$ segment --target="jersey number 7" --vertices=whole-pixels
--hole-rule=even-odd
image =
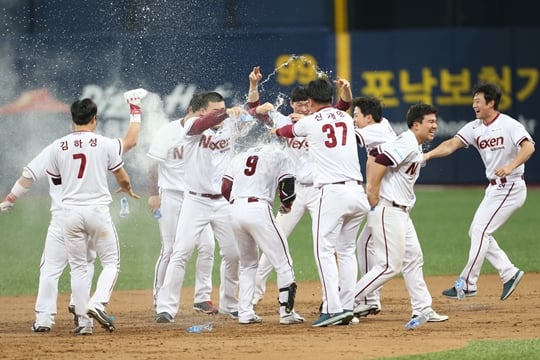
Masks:
[[[72,155],[74,160],[80,159],[80,164],[78,173],[77,178],[81,179],[82,178],[83,178],[86,165],[86,155],[82,153],[77,153]]]

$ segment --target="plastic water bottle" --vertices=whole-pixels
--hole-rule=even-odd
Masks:
[[[154,218],[158,220],[160,219],[162,215],[160,211],[160,209],[157,209],[153,214]]]
[[[127,217],[129,214],[130,213],[128,201],[126,197],[125,196],[120,199],[120,209],[119,216],[123,218]]]
[[[200,333],[204,331],[210,332],[213,328],[213,325],[210,321],[209,323],[194,325],[187,328],[186,331],[189,333]]]
[[[456,288],[457,298],[459,300],[461,300],[465,298],[465,293],[464,291],[465,283],[462,277],[458,277],[454,284],[455,290]]]
[[[430,319],[431,315],[431,311],[427,311],[422,314],[411,319],[410,321],[405,324],[405,329],[409,330],[417,328],[428,321]]]

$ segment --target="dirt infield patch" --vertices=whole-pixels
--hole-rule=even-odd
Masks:
[[[502,285],[497,275],[481,275],[479,285],[479,291],[476,297],[460,301],[446,299],[439,294],[454,281],[449,277],[428,277],[427,282],[434,298],[433,306],[438,313],[450,315],[450,320],[443,323],[430,323],[411,331],[404,330],[404,325],[411,315],[411,311],[407,293],[402,279],[396,278],[385,285],[382,294],[382,311],[379,315],[363,318],[360,324],[325,328],[311,328],[311,321],[316,318],[321,296],[319,282],[299,283],[296,310],[306,318],[306,323],[298,325],[279,325],[278,318],[275,286],[269,285],[270,291],[257,308],[257,313],[264,319],[262,324],[242,325],[223,315],[210,316],[197,314],[192,309],[193,288],[182,289],[182,309],[174,324],[155,324],[150,290],[132,291],[115,291],[108,312],[115,315],[117,330],[112,335],[96,325],[93,336],[76,336],[70,333],[73,328],[71,317],[67,312],[68,295],[60,295],[58,320],[50,333],[31,333],[35,296],[1,297],[0,338],[0,358],[15,359],[71,359],[75,358],[94,359],[110,358],[117,359],[246,359],[366,359],[440,351],[463,347],[471,340],[484,339],[527,339],[540,337],[540,274],[527,273],[513,295],[506,301],[499,301]],[[190,325],[212,321],[215,327],[211,333],[189,334],[184,329]]]

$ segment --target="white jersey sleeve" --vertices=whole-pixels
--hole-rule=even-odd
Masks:
[[[496,119],[487,126],[479,119],[474,120],[466,124],[456,135],[466,146],[471,145],[477,149],[481,157],[486,169],[485,174],[487,179],[491,179],[496,178],[495,173],[496,169],[509,163],[516,157],[519,151],[520,145],[523,140],[528,140],[534,143],[530,135],[521,123],[507,115],[500,113]],[[517,176],[524,174],[525,164],[522,164],[514,169],[511,174]]]
[[[32,176],[33,181],[38,181],[39,179],[46,178],[49,184],[49,194],[51,198],[51,204],[50,211],[53,212],[57,211],[61,209],[62,187],[61,185],[55,185],[47,174],[46,170],[49,163],[52,146],[52,143],[46,147],[35,157],[26,165],[24,169]]]
[[[107,171],[115,171],[123,167],[122,152],[122,139],[111,139],[92,132],[75,132],[55,141],[52,146],[50,161],[46,171],[52,178],[61,179],[62,185],[62,201],[63,205],[79,206],[84,205],[107,205],[112,201],[107,182]]]

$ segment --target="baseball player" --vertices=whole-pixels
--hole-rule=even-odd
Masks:
[[[177,229],[177,225],[184,197],[185,186],[184,181],[184,172],[183,143],[184,129],[182,125],[182,118],[169,123],[160,130],[151,145],[147,154],[151,158],[159,162],[150,169],[150,196],[147,202],[152,213],[160,210],[161,216],[159,223],[162,244],[161,251],[156,263],[153,288],[154,302],[155,307],[157,294],[163,283],[166,271],[172,251]],[[208,314],[216,314],[218,310],[211,301],[212,281],[212,274],[215,244],[212,229],[208,225],[200,235],[206,239],[199,242],[196,271],[194,302],[194,310]],[[189,118],[197,115],[203,104],[202,94],[195,94],[190,102],[188,112],[185,117]]]
[[[107,182],[107,172],[112,171],[120,188],[134,198],[140,198],[132,190],[129,176],[123,167],[122,155],[124,146],[120,139],[111,139],[93,132],[97,125],[97,106],[90,98],[74,101],[70,108],[74,125],[74,132],[54,141],[50,150],[50,160],[46,170],[54,184],[62,184],[62,207],[60,221],[71,270],[71,287],[79,326],[73,331],[77,334],[83,335],[92,334],[93,318],[110,331],[115,331],[114,323],[105,310],[119,271],[119,245],[115,227],[111,219],[108,204],[112,201]],[[91,298],[88,283],[88,255],[95,252],[99,258],[102,268],[94,294]],[[133,121],[140,122],[140,113],[131,115]]]
[[[432,299],[424,279],[422,270],[423,264],[423,255],[413,222],[409,217],[405,240],[405,251],[402,270],[403,277],[408,290],[412,308],[412,318],[417,317],[424,313],[430,314],[427,322],[439,322],[448,320],[448,316],[438,314],[431,308]],[[361,147],[365,148],[367,155],[366,171],[368,172],[378,153],[377,146],[384,143],[395,139],[396,135],[388,120],[382,116],[382,109],[380,100],[370,96],[362,96],[354,99],[352,103],[354,120],[357,127],[356,132],[357,138]],[[365,225],[357,241],[357,253],[361,278],[369,271],[377,255],[375,252],[382,250],[375,247],[372,238],[371,229]],[[357,299],[354,311],[357,317],[380,313],[381,308],[380,301],[380,288],[368,294],[362,299]]]
[[[362,184],[362,175],[360,171],[354,131],[354,120],[346,113],[332,107],[333,86],[327,79],[317,79],[310,82],[307,88],[311,115],[305,117],[294,124],[287,125],[276,130],[277,135],[286,137],[305,136],[308,142],[314,165],[313,172],[314,186],[320,188],[318,213],[314,220],[314,253],[322,286],[323,298],[322,312],[319,318],[312,322],[312,326],[317,327],[349,323],[353,317],[354,297],[354,290],[358,269],[355,253],[355,239],[360,224],[369,208]]]
[[[158,291],[156,305],[156,322],[161,323],[172,322],[177,314],[180,302],[180,291],[184,280],[186,264],[191,256],[200,234],[209,223],[219,243],[222,260],[220,272],[221,276],[219,311],[233,318],[238,319],[238,303],[236,297],[238,281],[239,256],[229,219],[230,211],[229,202],[221,195],[221,179],[232,157],[233,145],[231,137],[237,126],[228,116],[239,118],[245,111],[238,107],[226,109],[223,97],[218,92],[209,92],[204,95],[201,115],[183,119],[184,130],[185,194],[179,219],[172,253],[162,286]]]
[[[493,84],[482,83],[474,87],[472,106],[477,118],[467,124],[452,138],[443,142],[425,155],[426,160],[447,156],[460,148],[472,146],[477,149],[485,166],[485,174],[489,182],[483,199],[474,216],[469,232],[471,242],[468,261],[460,276],[465,282],[465,297],[475,296],[477,292],[477,281],[485,258],[498,272],[503,284],[500,300],[505,300],[511,295],[525,274],[511,262],[507,255],[499,246],[493,235],[525,201],[527,189],[524,179],[525,162],[531,157],[535,149],[531,136],[519,122],[509,116],[498,111],[501,94],[499,87]],[[453,287],[443,291],[443,295],[452,299],[457,299],[457,290]]]
[[[62,186],[53,184],[49,177],[49,194],[51,198],[51,218],[48,228],[40,264],[40,272],[38,292],[35,307],[36,319],[31,328],[33,332],[49,332],[54,324],[57,311],[58,283],[60,277],[68,263],[68,257],[60,223]],[[0,211],[9,211],[13,206],[17,198],[27,193],[35,181],[47,177],[46,170],[50,157],[51,146],[50,144],[25,166],[21,176],[13,186],[11,191],[0,205]],[[138,116],[139,121],[131,121],[125,136],[122,140],[123,144],[123,151],[126,152],[136,145],[140,130],[140,116]],[[140,89],[127,91],[124,96],[127,101],[135,101],[140,104],[141,94]],[[89,255],[88,270],[88,285],[89,289],[93,277],[95,252]],[[75,326],[78,327],[78,318],[75,313],[75,306],[72,298],[67,310],[74,315]],[[140,115],[142,111],[140,105],[132,105],[130,109],[132,114],[131,119],[135,120],[134,112]]]
[[[223,177],[222,192],[225,198],[231,202],[231,221],[240,256],[239,297],[239,324],[261,323],[262,319],[255,313],[252,302],[257,268],[259,261],[259,248],[265,254],[277,273],[277,277],[280,324],[292,324],[303,323],[305,319],[293,311],[297,287],[287,241],[274,218],[272,205],[278,188],[281,202],[280,212],[289,212],[295,197],[294,177],[292,173],[292,164],[283,151],[273,145],[268,144],[251,148],[235,157]]]
[[[289,158],[293,159],[295,166],[294,172],[296,179],[295,187],[296,191],[296,199],[289,213],[277,213],[276,221],[287,239],[306,211],[308,211],[312,220],[317,214],[318,200],[320,196],[318,187],[313,186],[313,176],[312,172],[313,162],[309,153],[306,137],[295,137],[287,140],[285,151]],[[278,113],[273,113],[274,126],[279,128],[285,125],[294,123],[303,117],[309,115],[309,104],[307,91],[305,87],[299,86],[292,90],[289,104],[293,111],[288,117]],[[256,282],[253,302],[254,306],[263,298],[266,290],[266,282],[273,268],[267,256],[262,252],[257,271]],[[261,77],[259,68],[255,67],[249,77],[250,81],[248,104],[250,108],[257,107],[259,103],[258,81]],[[352,95],[349,82],[344,79],[339,78],[333,82],[341,89],[341,96],[336,108],[345,111],[349,108]],[[266,108],[264,103],[258,110],[262,115],[274,110],[273,106]]]
[[[421,104],[412,105],[407,114],[407,124],[409,129],[394,139],[382,144],[378,147],[379,153],[369,167],[366,186],[369,203],[372,208],[368,216],[367,226],[371,232],[374,250],[373,266],[361,277],[356,286],[356,301],[361,302],[367,295],[376,290],[393,277],[399,274],[404,267],[409,267],[407,274],[415,275],[406,282],[410,295],[426,293],[425,282],[418,282],[421,277],[421,265],[422,261],[421,250],[408,212],[415,203],[414,185],[418,177],[423,162],[422,143],[433,140],[437,125],[437,109],[431,105]],[[424,311],[430,311],[429,316],[432,310],[426,303]]]

